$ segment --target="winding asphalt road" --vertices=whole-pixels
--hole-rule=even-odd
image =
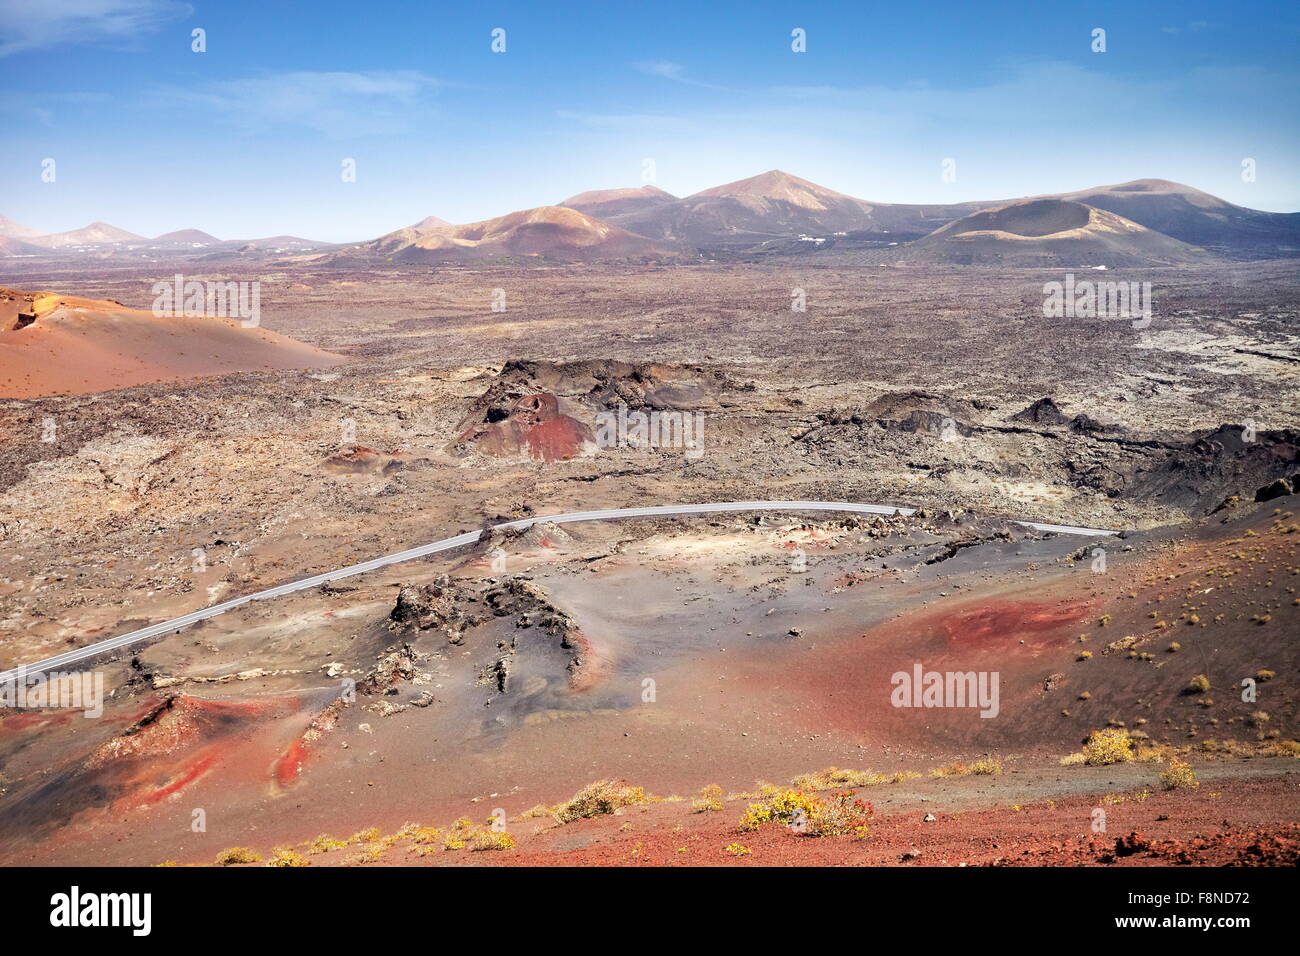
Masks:
[[[179,617],[63,653],[47,659],[0,673],[0,684],[45,672],[64,669],[98,655],[124,649],[135,644],[219,615],[250,602],[271,599],[391,565],[464,546],[478,541],[486,531],[480,530],[466,533],[281,585],[250,595],[225,601]],[[806,501],[743,501],[734,502],[670,505],[600,510],[534,517],[496,524],[491,530],[525,528],[534,524],[548,522],[558,524],[640,517],[672,516],[751,511],[819,511],[908,516],[916,509],[844,502]],[[1115,535],[1115,531],[1021,521],[1014,523],[1044,532],[1089,536]]]

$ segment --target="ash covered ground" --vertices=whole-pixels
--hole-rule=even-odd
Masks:
[[[1298,287],[1293,266],[1267,262],[1152,271],[1154,321],[1042,318],[1043,286],[1059,272],[802,265],[345,272],[298,266],[225,278],[260,280],[264,326],[352,359],[333,370],[244,374],[76,396],[0,401],[0,664],[11,667],[262,588],[511,518],[599,508],[748,499],[854,501],[922,508],[911,520],[780,514],[548,527],[239,610],[103,663],[110,700],[100,721],[61,711],[6,712],[0,720],[0,855],[11,862],[207,862],[224,846],[293,847],[314,862],[461,862],[455,852],[419,853],[414,838],[354,840],[355,853],[309,853],[312,838],[507,812],[521,862],[635,862],[636,835],[605,819],[562,824],[542,812],[596,779],[624,779],[660,799],[630,806],[660,862],[909,862],[924,813],[978,813],[979,827],[931,830],[930,862],[1010,862],[976,840],[1022,831],[1016,806],[1052,804],[1021,856],[1030,862],[1294,859],[1295,676]],[[765,837],[747,854],[723,852],[747,797],[723,797],[723,813],[690,813],[689,797],[711,783],[733,796],[833,765],[905,776],[863,786],[883,819],[876,842]],[[1203,787],[1232,804],[1230,834],[1179,792],[1123,805],[1177,801],[1181,830],[1142,815],[1131,852],[1073,844],[1101,796],[1159,790],[1154,763],[1113,770],[1059,765],[1093,730],[1122,727],[1202,765]],[[914,662],[1002,672],[1000,717],[891,707],[889,676]],[[599,447],[600,416],[622,408],[703,422],[698,448]],[[150,280],[139,272],[8,274],[4,282],[147,307]],[[1029,532],[1007,518],[1122,529],[1099,574],[1087,540]],[[994,778],[906,776],[981,758],[1004,766]],[[1264,671],[1263,702],[1237,701],[1239,680]],[[189,828],[194,808],[207,811],[207,831]],[[338,699],[342,680],[355,682],[356,700]],[[1213,692],[1185,693],[1198,674]]]

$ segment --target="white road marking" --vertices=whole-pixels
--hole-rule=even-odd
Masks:
[[[219,615],[253,601],[261,601],[304,590],[390,565],[416,559],[477,542],[485,531],[472,531],[417,547],[284,584],[250,595],[225,601],[182,616],[0,673],[0,683],[19,680],[23,677],[67,667],[97,655],[121,649]],[[916,512],[911,508],[840,502],[808,501],[742,501],[613,509],[539,516],[496,524],[493,529],[525,528],[538,523],[571,523],[626,518],[754,511],[821,511],[910,516]],[[1113,536],[1117,531],[1019,521],[1013,522],[1039,531],[1084,536]]]

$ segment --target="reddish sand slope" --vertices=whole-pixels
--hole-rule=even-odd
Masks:
[[[151,312],[129,308],[114,302],[0,289],[0,398],[30,398],[59,394],[82,394],[143,384],[246,371],[332,367],[347,359],[260,328],[246,328],[237,320],[206,317],[155,317]]]

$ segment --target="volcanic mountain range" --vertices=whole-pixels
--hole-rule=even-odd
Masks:
[[[47,234],[0,217],[0,254],[30,256],[68,251],[147,247],[177,250],[319,252],[326,262],[427,263],[485,260],[599,260],[786,253],[871,248],[887,250],[895,262],[1074,266],[1191,263],[1209,256],[1236,259],[1300,257],[1300,213],[1271,213],[1238,206],[1188,186],[1154,178],[1030,198],[929,205],[880,203],[854,198],[776,169],[679,198],[653,186],[587,191],[560,202],[469,224],[451,225],[433,216],[368,242],[339,247],[288,237],[248,242],[223,242],[195,229],[182,230],[149,240],[101,222],[70,232]]]
[[[56,233],[48,233],[0,216],[0,255],[45,255],[65,251],[76,252],[87,248],[110,249],[115,247],[148,249],[265,246],[272,245],[288,249],[317,248],[330,245],[290,236],[278,236],[252,240],[222,240],[204,231],[191,228],[172,231],[151,239],[103,222],[93,222],[82,228]],[[431,224],[442,222],[430,216],[425,222]]]
[[[662,243],[600,220],[571,208],[544,206],[477,223],[427,229],[412,227],[402,229],[338,255],[350,259],[349,253],[360,254],[362,258],[377,256],[394,261],[430,263],[439,261],[512,257],[538,257],[574,260],[623,258],[635,256],[673,256],[679,253],[671,244]]]

